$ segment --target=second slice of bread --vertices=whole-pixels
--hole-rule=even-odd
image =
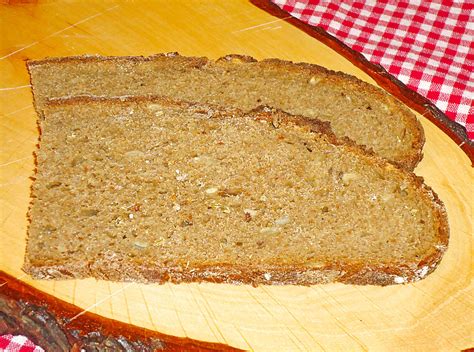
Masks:
[[[294,114],[331,122],[332,129],[339,137],[347,136],[360,145],[365,145],[381,156],[411,171],[421,159],[424,140],[423,130],[413,113],[393,97],[376,87],[344,73],[330,71],[322,67],[305,63],[297,64],[276,59],[268,59],[259,62],[249,56],[229,55],[216,61],[205,58],[185,57],[172,53],[147,57],[113,57],[91,56],[55,58],[28,62],[36,105],[40,108],[48,98],[88,95],[109,97],[131,95],[138,96],[151,94],[167,96],[172,98],[238,108],[245,111],[261,105],[267,105]]]
[[[29,215],[31,219],[24,270],[36,278],[96,278],[150,282],[179,282],[202,281],[260,284],[312,284],[330,282],[383,285],[415,281],[424,277],[436,267],[448,243],[448,226],[444,208],[434,192],[417,177],[351,145],[340,143],[324,123],[263,108],[245,113],[235,109],[173,101],[161,98],[135,98],[116,99],[80,98],[62,99],[45,104],[40,123],[42,134],[37,158],[38,166]]]

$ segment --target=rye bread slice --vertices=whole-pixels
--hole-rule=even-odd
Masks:
[[[166,96],[176,99],[234,107],[247,111],[261,105],[268,105],[294,114],[331,122],[332,128],[337,136],[347,136],[360,145],[365,145],[381,156],[409,170],[413,170],[422,157],[424,138],[422,127],[412,112],[392,96],[380,89],[344,73],[331,71],[316,65],[269,59],[258,62],[249,56],[229,55],[215,61],[204,58],[180,56],[174,53],[144,57],[111,57],[91,56],[56,58],[37,61],[28,61],[36,104],[39,109],[46,99],[82,95],[104,96],[108,97],[131,95],[155,95]]]
[[[448,243],[448,225],[444,206],[433,191],[418,177],[350,144],[339,142],[325,123],[264,108],[244,113],[236,109],[174,101],[162,98],[131,97],[119,99],[77,97],[57,100],[45,104],[39,122],[42,133],[37,158],[37,175],[33,185],[27,248],[24,270],[37,279],[94,278],[146,282],[181,282],[202,281],[257,284],[290,284],[307,285],[331,282],[383,285],[411,282],[423,278],[437,266]]]

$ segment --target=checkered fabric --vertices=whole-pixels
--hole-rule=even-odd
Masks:
[[[37,346],[27,338],[19,335],[15,336],[11,335],[2,335],[0,338],[0,351],[13,352],[45,352],[42,348]]]
[[[448,1],[438,0],[434,1],[416,0],[403,1],[383,0],[358,1],[270,0],[283,10],[302,21],[311,25],[321,27],[353,49],[361,53],[370,61],[380,65],[406,85],[430,100],[450,118],[466,127],[469,139],[474,139],[474,1]]]

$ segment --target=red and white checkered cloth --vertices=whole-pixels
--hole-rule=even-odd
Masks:
[[[45,352],[42,348],[37,346],[32,342],[24,336],[16,335],[17,336],[9,335],[2,335],[0,338],[0,351],[13,352]]]
[[[449,1],[439,0],[435,1],[415,0],[402,1],[386,0],[369,1],[301,0],[270,0],[283,10],[302,21],[311,25],[321,27],[353,49],[361,53],[370,61],[380,65],[399,80],[431,101],[450,118],[466,127],[469,139],[474,139],[474,1]]]

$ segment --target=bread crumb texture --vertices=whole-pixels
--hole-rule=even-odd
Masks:
[[[93,276],[99,278],[153,282],[211,281],[237,283],[310,284],[335,281],[377,284],[405,283],[426,275],[437,263],[447,245],[446,219],[442,204],[434,200],[433,195],[415,176],[350,146],[332,144],[325,135],[310,132],[309,127],[292,122],[291,115],[277,125],[269,112],[242,113],[235,111],[156,100],[86,101],[46,106],[42,123],[41,145],[37,155],[38,168],[33,190],[25,270],[38,278],[64,278]]]

